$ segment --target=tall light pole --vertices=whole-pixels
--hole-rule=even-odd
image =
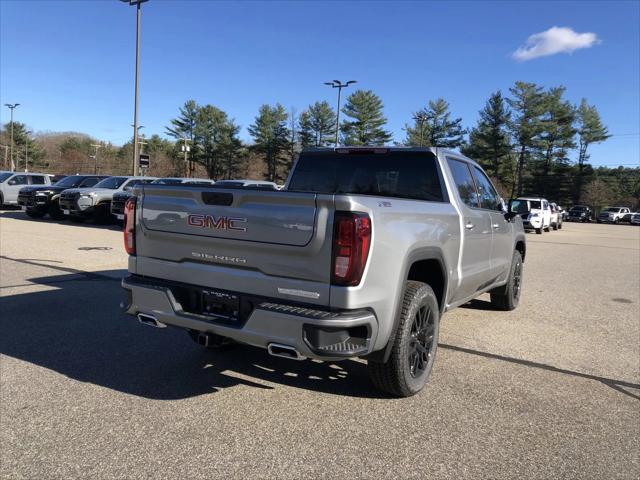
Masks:
[[[334,80],[330,82],[324,82],[324,84],[332,87],[333,88],[338,88],[337,110],[336,119],[336,127],[335,146],[337,149],[338,145],[339,125],[340,108],[341,94],[341,90],[347,87],[352,84],[356,83],[358,82],[354,80],[350,80],[344,83],[338,80]]]
[[[98,172],[98,150],[104,145],[100,144],[91,144],[91,146],[95,148],[95,155],[92,156],[94,160],[94,174],[97,174]]]
[[[10,131],[10,155],[11,167],[11,171],[15,171],[16,165],[15,167],[14,152],[13,126],[14,124],[13,117],[14,109],[21,104],[16,103],[14,104],[4,104],[11,110]]]
[[[188,154],[190,150],[190,146],[186,143],[192,141],[186,137],[183,137],[182,140],[184,142],[181,148],[181,149],[184,154],[185,167],[187,171],[187,177],[190,178],[192,172],[191,165],[188,160]]]
[[[138,96],[139,74],[139,58],[140,36],[141,8],[141,4],[148,0],[120,0],[123,2],[127,3],[131,6],[136,5],[136,56],[135,79],[134,108],[134,144],[133,175],[138,175],[139,171],[138,158],[139,154],[138,145],[138,130],[137,126],[138,120]]]

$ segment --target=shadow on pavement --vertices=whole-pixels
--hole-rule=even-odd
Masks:
[[[640,384],[633,383],[569,370],[560,368],[554,366],[512,357],[451,345],[439,343],[439,347],[450,350],[483,357],[517,364],[533,368],[537,368],[558,373],[601,382],[605,385],[613,389],[640,401]],[[625,389],[638,390],[638,393],[631,392]]]
[[[221,351],[209,351],[195,344],[184,331],[177,329],[156,329],[139,324],[135,318],[121,313],[119,303],[122,293],[117,276],[124,271],[104,271],[85,274],[73,272],[51,265],[45,266],[65,271],[63,275],[31,279],[33,283],[50,286],[47,290],[0,297],[0,353],[50,369],[74,379],[146,398],[164,400],[181,399],[214,392],[238,385],[246,385],[261,389],[277,388],[265,382],[339,395],[379,398],[384,395],[370,387],[365,363],[350,360],[334,363],[309,361],[299,362],[268,356],[263,349],[237,345]]]
[[[487,311],[496,311],[496,308],[492,306],[491,302],[489,301],[477,299],[473,299],[465,304],[461,305],[460,308]]]

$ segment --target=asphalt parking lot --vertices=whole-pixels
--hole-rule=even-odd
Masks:
[[[119,312],[120,277],[125,274],[126,260],[119,228],[29,220],[21,211],[0,211],[0,477],[5,478],[194,478],[199,477],[260,478],[638,478],[640,474],[640,228],[621,225],[565,224],[562,231],[528,236],[523,298],[516,312],[492,312],[484,298],[447,314],[441,327],[441,343],[431,381],[423,393],[408,399],[388,399],[370,387],[364,362],[347,361],[339,363],[295,362],[267,356],[262,350],[238,346],[219,353],[202,350],[180,330],[147,328]]]

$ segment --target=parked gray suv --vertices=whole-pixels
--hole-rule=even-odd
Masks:
[[[421,390],[430,376],[437,346],[441,314],[488,291],[496,310],[513,310],[519,303],[526,246],[521,217],[508,211],[484,171],[475,162],[459,154],[442,149],[390,148],[305,149],[300,155],[282,191],[149,185],[139,186],[125,207],[125,246],[129,255],[129,276],[121,282],[127,294],[122,308],[148,326],[184,328],[201,345],[214,348],[231,340],[264,348],[272,355],[294,359],[314,358],[333,361],[356,356],[367,359],[373,385],[395,396],[409,396]]]

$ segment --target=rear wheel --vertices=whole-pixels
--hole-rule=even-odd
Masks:
[[[511,267],[507,283],[502,287],[495,289],[490,292],[491,304],[497,309],[507,311],[514,310],[518,305],[522,287],[523,262],[520,252],[516,250],[513,255]]]
[[[393,346],[388,360],[384,362],[368,361],[368,367],[371,380],[375,387],[390,394],[401,397],[407,397],[415,394],[422,390],[429,379],[436,353],[439,327],[440,312],[435,294],[429,285],[415,281],[406,281],[398,328],[395,336],[392,340]]]

